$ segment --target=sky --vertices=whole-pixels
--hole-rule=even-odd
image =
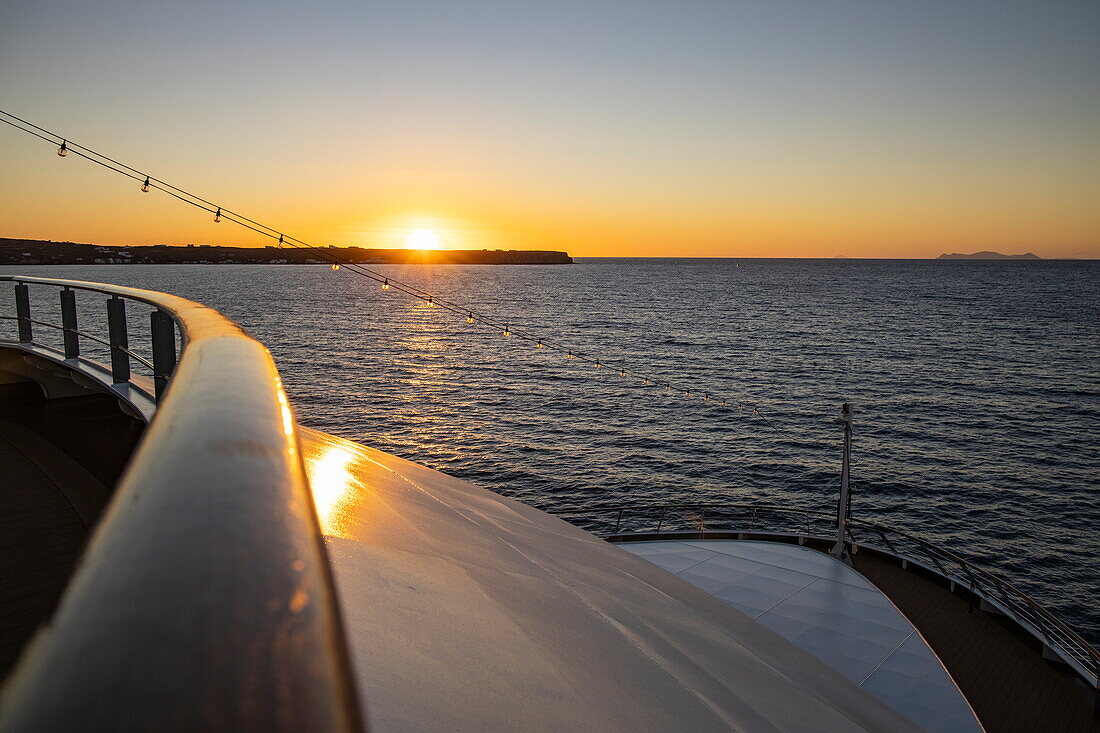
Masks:
[[[1100,7],[1096,0],[1030,2],[837,0],[465,2],[20,2],[0,0],[0,108],[313,244],[405,247],[410,231],[429,229],[443,248],[555,249],[577,256],[924,257],[986,249],[1051,257],[1100,257]],[[73,156],[58,158],[50,145],[0,124],[0,236],[117,244],[200,243],[262,246],[270,242],[138,185]]]

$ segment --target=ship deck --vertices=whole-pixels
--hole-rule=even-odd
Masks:
[[[6,509],[0,516],[0,565],[4,581],[0,586],[0,677],[7,671],[40,625],[49,619],[72,572],[88,534],[142,433],[142,424],[120,412],[115,398],[104,394],[45,401],[36,386],[25,384],[0,386],[0,497]],[[1091,693],[1042,658],[1041,649],[1019,636],[992,614],[977,611],[967,600],[932,581],[872,553],[860,552],[854,556],[854,567],[895,605],[939,658],[987,731],[1097,731]],[[665,543],[621,542],[622,546]]]
[[[987,730],[1089,730],[1096,727],[1093,690],[1043,659],[1044,647],[1004,619],[969,605],[967,593],[890,564],[897,555],[860,544],[854,569],[816,551],[823,540],[809,533],[757,533],[754,541],[728,542],[720,554],[736,560],[743,546],[764,545],[751,560],[773,568],[755,574],[755,583],[706,589],[601,539],[596,534],[428,468],[295,424],[269,353],[219,314],[194,302],[128,287],[15,277],[19,342],[0,342],[0,675],[5,687],[4,724],[14,729],[106,728],[171,721],[175,728],[358,730],[368,716],[372,729],[915,730],[918,716],[940,730],[974,729],[971,705]],[[108,340],[79,331],[71,307],[77,291],[108,296]],[[699,531],[617,535],[614,542],[748,540],[743,531],[706,532],[705,509],[697,517]],[[124,301],[158,309],[149,314],[152,361],[129,351]],[[29,287],[61,287],[62,325],[31,318]],[[79,344],[86,336],[111,347],[111,368],[78,358]],[[65,352],[32,340],[32,325],[65,330]],[[785,541],[799,567],[777,567],[766,555]],[[130,376],[130,359],[148,368],[153,378]]]
[[[46,401],[34,383],[0,385],[0,500],[4,509],[0,514],[0,578],[0,678],[7,672],[37,628],[51,615],[70,576],[86,538],[141,433],[141,423],[122,414],[112,396],[98,395]]]
[[[670,540],[620,542],[617,546],[647,560],[711,594],[806,651],[926,731],[959,733],[982,730],[973,711],[943,665],[911,623],[876,586],[852,567],[829,555],[798,544],[748,540],[713,539],[676,541]]]
[[[615,543],[713,594],[803,647],[866,689],[930,730],[960,730],[964,716],[949,713],[954,707],[937,674],[915,651],[912,638],[891,648],[905,633],[851,587],[852,580],[823,565],[826,547],[811,543],[741,540],[712,533],[707,540],[694,533],[672,532],[617,535]],[[897,608],[944,667],[986,731],[1098,731],[1100,723],[1094,710],[1095,697],[1073,674],[1045,660],[1038,640],[1024,638],[997,614],[984,612],[938,583],[866,550],[853,555],[853,568]],[[806,553],[823,559],[816,564]]]
[[[1100,726],[1090,703],[1091,693],[1077,688],[1071,679],[1043,660],[1040,649],[1031,647],[997,620],[995,615],[979,612],[965,600],[932,581],[868,553],[857,553],[853,559],[856,569],[883,591],[914,625],[949,670],[987,731],[1097,731]]]

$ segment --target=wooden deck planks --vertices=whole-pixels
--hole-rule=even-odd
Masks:
[[[1036,731],[1098,731],[1100,727],[1093,713],[1090,693],[1075,688],[1073,682],[1043,660],[1040,655],[989,615],[971,608],[969,603],[936,584],[877,557],[865,553],[854,556],[855,567],[884,592],[917,628],[948,669],[989,733]]]

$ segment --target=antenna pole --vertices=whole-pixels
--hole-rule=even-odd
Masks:
[[[848,402],[842,404],[840,417],[835,421],[843,426],[843,447],[840,494],[838,503],[837,518],[837,541],[831,551],[832,555],[846,562],[851,562],[845,539],[847,530],[848,518],[850,511],[850,497],[849,474],[851,447],[851,410]]]

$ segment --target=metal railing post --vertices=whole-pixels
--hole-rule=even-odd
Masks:
[[[128,347],[127,326],[125,311],[125,301],[117,296],[111,296],[107,302],[109,336],[111,356],[112,378],[115,384],[128,382],[130,378],[130,359],[126,351]]]
[[[76,292],[66,286],[60,293],[65,359],[77,358],[80,354],[76,304]]]
[[[896,555],[900,555],[898,551],[890,541],[884,532],[880,529],[876,529],[877,534],[881,537],[888,549]]]
[[[20,282],[15,285],[16,310],[19,342],[24,343],[32,342],[33,338],[29,294],[29,289],[26,284]]]
[[[947,577],[948,575],[947,571],[939,561],[934,552],[933,552],[922,547],[925,551],[925,553],[943,576]]]
[[[152,346],[154,370],[154,385],[156,402],[160,402],[167,390],[169,378],[174,370],[177,361],[175,324],[172,318],[162,310],[155,310],[150,313]]]
[[[624,510],[620,507],[617,517],[616,521],[614,534],[618,535]]]

